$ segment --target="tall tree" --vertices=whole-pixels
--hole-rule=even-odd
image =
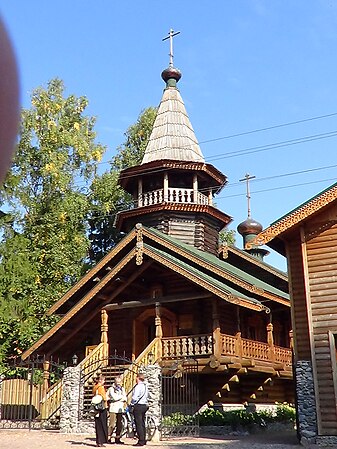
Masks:
[[[0,223],[2,231],[0,270],[0,345],[5,344],[5,350],[13,350],[15,345],[17,352],[28,346],[43,332],[50,322],[42,318],[46,309],[81,275],[84,259],[87,255],[89,244],[86,220],[90,204],[83,186],[94,178],[96,166],[104,151],[104,147],[95,142],[96,134],[94,130],[95,118],[84,115],[88,102],[86,98],[72,95],[65,97],[64,86],[61,80],[53,79],[46,88],[37,88],[32,95],[32,108],[22,111],[20,135],[15,158],[1,192],[2,201],[6,203],[8,219]],[[10,321],[6,312],[12,310],[10,317],[16,317],[15,338],[11,343],[3,341],[3,331]]]
[[[142,160],[153,126],[157,110],[156,108],[150,107],[141,112],[136,122],[128,128],[124,135],[125,139],[124,143],[118,147],[116,156],[112,159],[110,172],[96,177],[92,184],[90,196],[92,205],[89,220],[91,230],[90,235],[91,247],[90,254],[91,262],[95,263],[101,259],[122,237],[116,230],[114,226],[116,215],[119,211],[127,209],[133,206],[133,201],[130,195],[125,192],[119,187],[117,182],[120,171],[126,168],[140,164]]]

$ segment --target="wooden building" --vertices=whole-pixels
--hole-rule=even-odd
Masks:
[[[337,447],[337,377],[336,354],[337,320],[337,261],[336,257],[337,245],[337,185],[336,183],[278,220],[258,235],[254,243],[265,244],[287,257],[291,300],[295,358],[295,365],[299,426],[299,432],[303,441],[328,442],[332,447]]]
[[[256,248],[250,253],[231,246],[218,248],[219,232],[231,221],[231,217],[215,207],[213,197],[226,185],[226,176],[210,164],[205,162],[177,86],[181,73],[172,65],[161,73],[166,85],[142,163],[121,172],[119,182],[135,199],[135,207],[119,214],[115,225],[127,234],[122,241],[60,299],[51,308],[48,313],[58,315],[61,319],[23,355],[23,360],[38,353],[70,360],[75,352],[82,365],[114,353],[123,354],[141,365],[152,360],[164,366],[167,361],[192,359],[196,361],[199,374],[208,380],[200,383],[200,404],[210,401],[228,403],[293,401],[290,308],[287,275],[262,261],[263,251]],[[240,232],[245,236],[256,233],[256,226],[248,221],[242,224]]]

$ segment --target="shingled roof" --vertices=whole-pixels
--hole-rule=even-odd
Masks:
[[[176,86],[176,82],[170,84],[173,78],[168,78],[158,110],[151,135],[142,161],[142,164],[158,160],[175,160],[193,162],[205,162],[204,158],[185,108],[185,106],[179,91]]]

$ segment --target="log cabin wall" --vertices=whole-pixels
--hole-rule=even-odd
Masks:
[[[337,395],[335,379],[336,375],[335,338],[337,334],[337,261],[336,257],[337,249],[337,240],[336,207],[333,209],[319,215],[305,227],[305,233],[308,273],[308,279],[310,291],[310,305],[312,321],[313,349],[313,361],[315,377],[316,399],[319,433],[323,435],[337,435],[336,395]]]
[[[300,235],[296,234],[291,237],[290,242],[287,247],[288,270],[289,278],[289,287],[292,306],[293,338],[294,338],[295,354],[295,361],[301,360],[306,361],[311,360],[310,340],[309,331],[308,316],[306,298],[304,267],[305,262],[302,257],[301,240]]]

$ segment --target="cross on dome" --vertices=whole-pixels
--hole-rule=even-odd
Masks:
[[[162,41],[164,41],[168,39],[170,40],[170,52],[169,54],[170,58],[169,67],[173,67],[173,37],[181,33],[179,32],[181,31],[176,32],[175,33],[173,29],[170,29],[170,30],[167,37],[163,38]]]

